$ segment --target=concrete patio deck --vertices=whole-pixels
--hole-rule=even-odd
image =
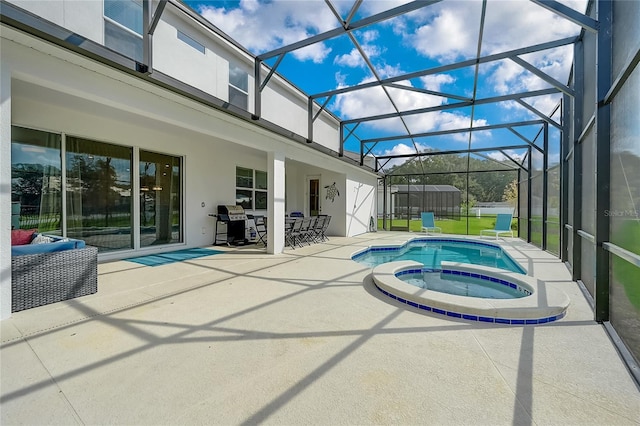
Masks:
[[[222,248],[226,253],[158,267],[148,267],[126,261],[99,264],[98,294],[20,312],[1,322],[1,365],[0,424],[13,424],[366,424],[599,425],[640,424],[640,392],[602,326],[596,323],[587,300],[559,260],[517,239],[502,244],[535,277],[565,291],[572,301],[566,317],[554,323],[530,326],[473,323],[425,313],[395,302],[377,292],[369,276],[371,270],[349,259],[352,252],[372,244],[404,241],[414,234],[381,232],[350,238],[339,238],[272,256],[255,247]]]

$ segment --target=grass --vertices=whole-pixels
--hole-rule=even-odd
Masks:
[[[496,216],[483,216],[481,217],[463,217],[459,220],[436,220],[435,225],[442,228],[442,232],[446,234],[469,235],[480,235],[480,230],[493,229],[495,225]],[[420,232],[422,222],[418,219],[409,221],[409,230],[412,232]],[[397,219],[393,221],[393,226],[397,226],[399,227],[406,226],[406,220]],[[382,220],[378,219],[378,228],[382,230]],[[513,230],[517,222],[517,218],[512,221],[512,228]],[[468,221],[468,234],[467,231],[467,219]],[[514,230],[514,236],[518,232]],[[387,225],[389,226],[389,221],[387,221]]]
[[[615,255],[611,255],[614,281],[623,287],[627,298],[637,311],[640,311],[640,268],[625,260]],[[626,221],[613,231],[612,239],[615,244],[633,253],[640,254],[640,222],[636,221]]]

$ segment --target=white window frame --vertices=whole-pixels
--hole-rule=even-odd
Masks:
[[[266,171],[259,170],[248,167],[241,166],[237,165],[236,168],[236,182],[237,184],[238,169],[250,170],[252,178],[252,183],[251,187],[241,187],[236,185],[236,195],[238,190],[251,192],[251,203],[250,210],[253,211],[260,210],[258,211],[267,210],[267,206],[256,208],[256,194],[260,193],[264,194],[266,199],[268,192],[268,188],[256,188],[257,177],[257,173],[264,173],[267,178],[266,183],[268,186],[268,176]]]

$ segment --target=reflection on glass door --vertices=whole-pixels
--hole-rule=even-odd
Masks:
[[[139,165],[140,181],[140,243],[141,247],[159,244],[176,243],[182,241],[182,236],[180,196],[181,176],[180,158],[167,155],[140,150],[140,161]]]
[[[11,135],[12,142],[11,149],[11,205],[12,209],[11,224],[11,229],[35,229],[45,233],[61,235],[62,200],[61,183],[62,176],[61,145],[61,135],[35,130],[12,126]]]
[[[66,174],[67,236],[85,240],[87,244],[98,247],[100,252],[133,247],[132,228],[131,175],[132,148],[115,145],[74,137],[67,137],[66,149]]]
[[[309,216],[315,216],[319,215],[320,211],[319,180],[320,179],[315,178],[309,179]]]

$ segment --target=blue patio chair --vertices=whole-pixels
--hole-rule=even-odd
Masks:
[[[424,231],[426,233],[443,233],[440,227],[435,226],[434,216],[433,212],[422,212],[421,215],[422,224],[421,227],[421,231]]]
[[[513,238],[513,232],[511,229],[512,214],[497,214],[496,221],[494,229],[481,230],[480,233],[481,238],[487,233],[491,234],[491,233],[495,234],[495,238],[498,239],[499,235],[508,233]]]

